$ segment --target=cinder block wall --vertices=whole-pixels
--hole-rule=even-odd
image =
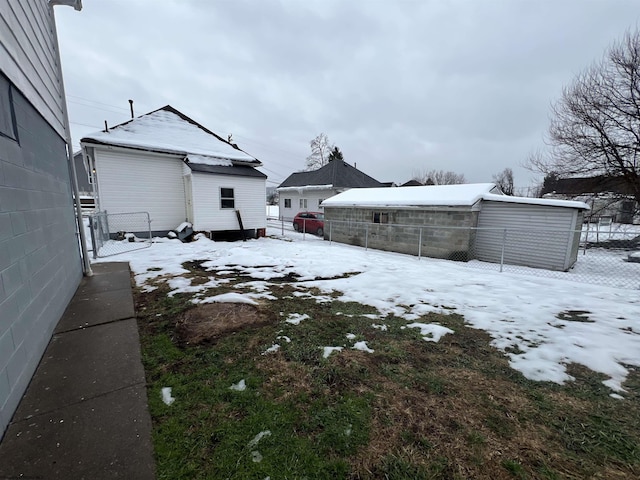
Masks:
[[[478,212],[467,209],[383,209],[332,207],[326,206],[325,211],[325,238],[338,242],[384,250],[414,255],[418,255],[421,242],[420,254],[427,257],[461,260],[473,259],[473,250],[475,231],[471,229],[477,226]],[[388,213],[388,224],[372,223],[374,211]],[[419,227],[424,227],[421,234]]]
[[[28,384],[51,337],[53,330],[78,286],[82,276],[81,260],[76,232],[69,175],[66,158],[65,142],[18,91],[13,87],[13,104],[18,136],[17,141],[0,135],[0,438],[3,433]]]

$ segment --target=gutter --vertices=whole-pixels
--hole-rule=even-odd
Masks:
[[[86,237],[83,223],[75,163],[73,159],[73,147],[72,143],[64,82],[62,69],[55,14],[53,6],[57,4],[66,4],[53,1],[49,3],[53,20],[53,33],[55,44],[59,80],[60,82],[61,104],[63,112],[63,118],[67,148],[67,159],[73,193],[75,200],[75,208],[76,224],[80,238],[80,246],[83,265],[83,272],[85,276],[92,276],[93,274],[86,244]],[[82,9],[81,0],[77,0],[67,4],[78,10]]]

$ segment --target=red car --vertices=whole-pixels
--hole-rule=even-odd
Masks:
[[[324,213],[320,212],[300,212],[294,217],[293,224],[293,228],[297,231],[314,233],[322,237],[324,233]]]

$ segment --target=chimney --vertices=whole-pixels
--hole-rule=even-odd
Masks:
[[[133,119],[134,117],[133,100],[131,99],[130,99],[128,101],[130,105],[131,118]]]
[[[104,122],[105,129],[104,132],[109,132],[107,121],[106,119]]]

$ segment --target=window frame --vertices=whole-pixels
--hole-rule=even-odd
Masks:
[[[7,118],[6,131],[1,122],[0,125],[0,137],[9,139],[19,143],[17,126],[14,103],[13,93],[14,87],[12,81],[1,72],[0,73],[0,86],[5,87],[0,90],[0,105],[6,105],[7,110],[5,111]]]
[[[235,192],[233,187],[220,187],[220,210],[231,210],[235,209]],[[224,192],[226,190],[227,195],[225,197]],[[229,191],[231,192],[231,196],[228,196]],[[224,205],[226,201],[227,205]],[[231,203],[229,207],[229,202]]]
[[[308,208],[308,199],[306,198],[300,198],[299,201],[299,208],[303,210],[307,210]]]
[[[389,224],[389,214],[388,212],[380,211],[376,211],[372,212],[372,223],[377,224]]]
[[[284,198],[284,208],[291,208],[291,198]]]

